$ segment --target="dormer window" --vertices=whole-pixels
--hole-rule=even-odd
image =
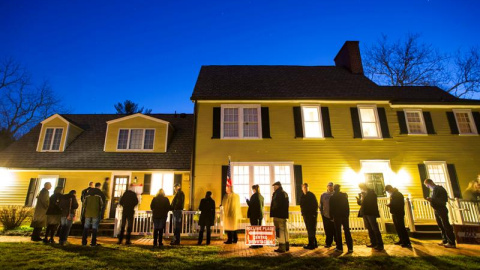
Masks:
[[[45,132],[45,135],[43,144],[42,151],[59,151],[63,132],[63,128],[47,128]]]
[[[119,150],[153,150],[155,133],[155,129],[120,129],[119,132],[117,148]]]

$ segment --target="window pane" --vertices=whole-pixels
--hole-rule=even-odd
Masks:
[[[303,111],[303,115],[304,121],[311,121],[318,122],[319,120],[319,118],[318,107],[302,107]]]
[[[471,122],[469,116],[469,114],[465,112],[461,112],[463,113],[456,113],[456,117],[458,125],[459,130],[461,134],[466,134],[473,133],[472,127],[471,126]]]
[[[270,166],[254,166],[254,184],[270,184]]]
[[[49,128],[47,129],[46,129],[44,141],[42,150],[50,150],[51,142],[54,130],[55,129]]]
[[[304,127],[305,137],[317,138],[321,137],[321,126],[319,114],[319,107],[302,107],[303,113]]]
[[[167,196],[170,196],[174,194],[174,174],[172,173],[168,173],[163,175],[163,188]]]
[[[282,185],[283,189],[289,196],[290,202],[292,202],[292,198],[291,173],[290,166],[288,165],[283,165],[281,166],[276,166],[274,167],[275,177],[274,181],[280,181]]]
[[[376,122],[375,113],[373,108],[362,108],[359,110],[361,115],[361,119],[363,123],[370,122]]]
[[[444,164],[427,164],[427,169],[429,178],[433,180],[436,185],[439,185],[444,187],[450,195],[450,193],[449,188],[447,184],[447,180],[445,167]]]
[[[117,149],[127,149],[128,136],[129,130],[123,129],[121,129],[119,133],[118,143],[117,145]]]
[[[362,126],[363,136],[366,137],[378,137],[378,134],[377,127],[376,123],[363,123]]]
[[[244,108],[243,111],[244,115],[243,130],[243,136],[246,137],[258,137],[258,109],[256,108]]]
[[[154,138],[155,130],[151,129],[147,129],[146,131],[145,129],[145,136],[144,145],[144,149],[153,149]]]
[[[306,122],[304,123],[305,131],[305,137],[321,137],[320,124],[319,122]]]
[[[224,129],[224,137],[239,137],[238,124],[238,108],[224,108],[224,121],[223,125]]]
[[[272,189],[271,183],[267,185],[259,185],[260,193],[264,198],[264,204],[266,205],[271,203]]]
[[[142,149],[143,130],[139,129],[133,129],[131,130],[130,131],[130,145],[129,149]]]
[[[424,134],[425,132],[421,118],[420,113],[421,112],[406,112],[406,118],[409,128],[410,135],[411,134]]]
[[[59,150],[62,136],[63,132],[63,129],[55,129],[55,132],[52,145],[52,150]]]
[[[154,195],[155,196],[162,186],[163,178],[161,173],[154,173],[153,175],[152,173],[151,182],[150,195]]]
[[[240,202],[243,204],[246,204],[246,198],[250,198],[250,193],[249,166],[233,166],[233,171],[232,180],[233,188],[234,192],[238,194],[240,198]]]

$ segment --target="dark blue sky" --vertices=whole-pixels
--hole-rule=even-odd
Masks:
[[[478,17],[480,2],[475,0],[450,1],[426,0],[399,0],[292,1],[188,1],[184,0],[164,1],[66,1],[0,0],[0,57],[12,57],[24,64],[37,81],[48,79],[54,89],[73,113],[114,113],[113,103],[130,99],[158,113],[193,112],[193,106],[189,99],[201,65],[228,65],[232,64],[273,65],[333,65],[333,59],[345,40],[359,40],[362,46],[373,44],[383,33],[395,40],[409,32],[422,34],[422,41],[431,43],[444,52],[454,52],[458,49],[480,44],[480,35]]]

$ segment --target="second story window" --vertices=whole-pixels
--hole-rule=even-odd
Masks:
[[[473,121],[473,119],[472,114],[470,110],[454,110],[454,113],[458,128],[459,134],[477,134],[477,130]]]
[[[222,105],[222,119],[221,123],[222,133],[222,138],[260,138],[261,131],[260,110],[260,105]]]
[[[424,123],[423,115],[421,110],[405,110],[405,118],[407,125],[409,135],[410,134],[426,134],[425,121]]]
[[[117,149],[122,150],[152,150],[153,148],[155,133],[155,129],[120,129],[118,139]]]
[[[320,110],[320,106],[316,106],[314,105],[312,106],[302,106],[302,115],[303,119],[304,137],[306,138],[323,138],[322,122]]]
[[[372,106],[364,105],[362,106],[358,106],[359,115],[361,127],[362,137],[365,138],[382,138],[380,128],[379,121],[377,113],[377,109],[376,106]]]
[[[63,132],[63,128],[47,128],[45,132],[45,135],[42,150],[45,151],[59,151]]]

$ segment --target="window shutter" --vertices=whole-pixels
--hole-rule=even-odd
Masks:
[[[295,128],[295,138],[303,138],[304,136],[303,132],[303,128],[301,112],[301,108],[299,107],[293,107],[294,120]]]
[[[294,165],[294,172],[295,188],[296,204],[299,205],[300,205],[300,200],[302,193],[302,186],[303,182],[302,171],[302,166],[300,165]]]
[[[327,107],[321,107],[322,120],[323,124],[324,137],[328,137],[333,138],[331,127],[330,119],[329,114],[329,108]]]
[[[420,182],[422,189],[424,198],[426,198],[430,196],[430,189],[424,185],[424,181],[427,177],[427,173],[426,166],[425,164],[418,164],[418,166],[420,177]]]
[[[377,109],[379,118],[382,135],[383,138],[391,138],[389,131],[385,108],[381,107],[378,107]]]
[[[31,178],[30,181],[26,198],[25,205],[25,206],[30,207],[32,206],[34,198],[35,198],[35,191],[37,190],[38,182],[38,178]]]
[[[220,139],[221,117],[221,108],[219,107],[214,107],[213,110],[213,120],[212,135],[212,139]]]
[[[359,118],[358,109],[357,107],[351,107],[350,109],[351,113],[352,123],[354,135],[354,138],[362,138],[362,134],[361,131]]]
[[[226,184],[228,168],[228,164],[227,166],[222,166],[222,170],[221,185],[221,199],[226,193]]]
[[[400,132],[400,134],[408,134],[408,129],[405,116],[405,112],[403,111],[397,111],[397,116],[399,124]]]
[[[478,132],[480,135],[480,112],[472,112],[472,117],[473,115],[475,125],[477,130],[477,134]]]
[[[269,108],[267,107],[261,107],[261,112],[262,130],[262,138],[271,138],[270,132],[269,115]]]
[[[146,194],[149,195],[151,191],[151,184],[152,174],[144,174],[144,177],[143,190],[142,194]]]
[[[174,185],[179,184],[182,186],[182,174],[174,174]]]
[[[65,188],[66,178],[59,178],[58,180],[57,187],[62,187],[62,193],[66,192],[65,191]]]
[[[459,132],[455,117],[453,112],[446,112],[447,117],[451,131],[451,134],[459,134]]]
[[[430,112],[428,112],[424,111],[423,114],[424,119],[428,135],[429,134],[436,134],[433,123]]]
[[[450,180],[454,197],[456,198],[460,198],[461,200],[462,196],[461,189],[460,189],[457,175],[456,171],[455,166],[454,164],[447,164],[447,167]]]

